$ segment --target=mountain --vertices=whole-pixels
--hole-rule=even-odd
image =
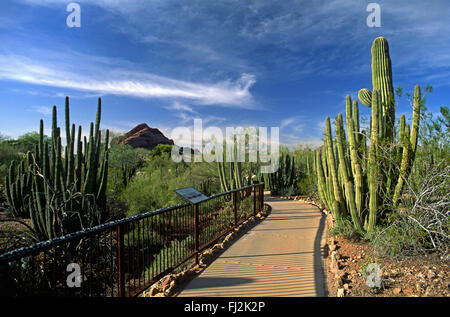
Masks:
[[[131,146],[134,148],[142,148],[150,150],[154,149],[158,144],[174,145],[173,139],[168,139],[159,129],[150,127],[145,123],[143,123],[138,125],[117,140],[119,145],[123,145],[126,144]]]

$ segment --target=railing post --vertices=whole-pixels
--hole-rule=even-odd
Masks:
[[[257,214],[257,206],[256,202],[257,202],[256,198],[257,186],[253,184],[253,208],[254,212],[253,214],[255,218]]]
[[[260,191],[260,200],[261,202],[260,207],[260,211],[263,211],[264,209],[264,184],[262,184],[259,189]]]
[[[125,225],[121,224],[117,226],[117,249],[118,255],[117,253],[118,269],[118,296],[121,297],[125,297],[125,291],[124,270],[124,260],[123,262],[124,256],[124,226]]]
[[[197,203],[198,204],[194,204],[194,232],[195,246],[194,244],[195,250],[195,262],[197,266],[199,263],[199,204]]]
[[[233,204],[234,220],[234,228],[238,227],[237,226],[237,191],[234,191],[233,194]]]

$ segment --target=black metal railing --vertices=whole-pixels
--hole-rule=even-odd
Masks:
[[[98,226],[0,255],[0,288],[6,296],[100,296],[127,297],[137,295],[167,274],[175,270],[188,260],[193,259],[198,263],[198,255],[203,250],[263,209],[263,197],[264,183],[260,183],[212,196],[206,200],[195,205],[183,204],[160,209]]]

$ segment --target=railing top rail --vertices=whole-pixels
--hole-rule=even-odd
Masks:
[[[80,238],[118,226],[152,216],[171,211],[177,209],[190,206],[190,202],[158,209],[153,211],[150,211],[129,217],[109,222],[59,237],[49,240],[39,242],[29,246],[10,251],[0,255],[0,262],[4,262],[16,258],[17,256],[24,257],[39,252],[43,251],[52,247],[69,241],[76,238]],[[213,195],[203,202],[235,192],[254,187],[262,186],[265,183],[258,183],[225,192]]]

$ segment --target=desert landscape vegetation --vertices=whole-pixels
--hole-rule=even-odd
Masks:
[[[442,104],[438,113],[428,110],[426,98],[436,93],[432,85],[406,87],[396,86],[393,75],[396,60],[391,60],[389,37],[377,36],[364,45],[372,56],[366,65],[372,81],[361,83],[352,88],[358,93],[337,100],[339,114],[323,112],[320,144],[280,145],[277,171],[270,173],[261,172],[264,164],[259,157],[251,162],[247,152],[243,160],[238,160],[238,145],[226,140],[224,150],[230,149],[232,160],[175,162],[172,157],[174,151],[189,156],[198,154],[198,145],[185,148],[169,137],[147,117],[127,132],[102,127],[102,119],[109,110],[103,98],[97,98],[96,114],[89,126],[78,125],[71,119],[79,116],[76,98],[61,97],[61,105],[51,107],[51,120],[35,122],[36,130],[14,137],[0,133],[0,293],[5,296],[137,296],[176,296],[174,280],[183,282],[195,278],[200,264],[209,265],[204,256],[228,248],[229,233],[251,229],[256,223],[270,219],[268,197],[289,201],[298,201],[316,206],[326,216],[325,245],[322,249],[327,295],[341,297],[371,297],[416,296],[448,297],[450,293],[449,259],[450,231],[450,109]],[[192,186],[208,198],[202,203],[190,204],[174,191]],[[398,113],[399,99],[409,104],[409,113]],[[79,274],[72,280],[78,287],[68,286],[69,267]],[[240,132],[249,146],[249,129]],[[363,109],[369,116],[360,115]]]

